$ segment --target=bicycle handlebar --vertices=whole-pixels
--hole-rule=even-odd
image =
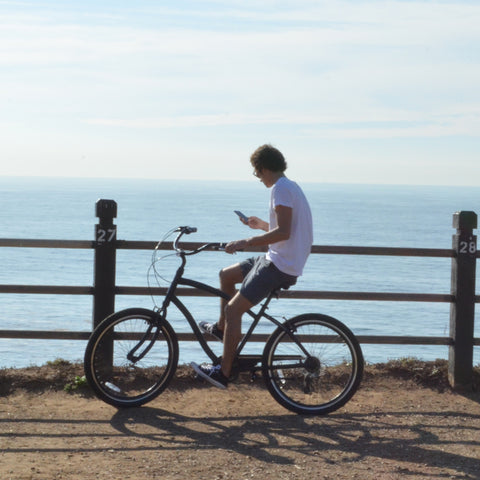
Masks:
[[[181,233],[179,234],[189,234],[197,232],[197,228],[195,227],[183,226],[181,226],[174,230]]]
[[[173,248],[179,253],[185,255],[191,255],[199,253],[204,250],[210,248],[216,250],[224,250],[226,243],[214,242],[205,244],[195,249],[196,250],[186,251],[178,246],[181,237],[185,234],[189,235],[189,234],[197,232],[197,227],[181,226],[174,230],[177,232],[179,232],[173,244]]]

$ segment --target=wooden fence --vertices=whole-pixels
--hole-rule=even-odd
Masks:
[[[447,337],[379,336],[358,336],[360,343],[369,344],[445,345],[449,347],[449,381],[454,388],[470,388],[472,380],[474,346],[480,346],[480,339],[474,337],[474,317],[475,303],[480,303],[480,296],[475,296],[475,282],[477,251],[477,241],[473,231],[477,226],[477,214],[463,211],[453,214],[453,227],[457,230],[453,236],[452,249],[328,246],[312,246],[312,254],[395,256],[430,257],[451,258],[452,269],[450,294],[319,291],[282,291],[281,298],[386,301],[433,302],[450,303],[450,331]],[[115,281],[117,249],[153,250],[157,242],[117,240],[115,220],[117,212],[117,203],[112,200],[99,200],[96,204],[96,214],[99,220],[95,228],[95,241],[16,239],[0,239],[0,247],[94,249],[94,277],[93,286],[11,285],[0,285],[0,293],[31,294],[48,294],[93,295],[93,317],[92,328],[113,311],[116,295],[164,295],[167,289],[140,287],[117,286]],[[66,331],[0,330],[0,338],[45,339],[66,339],[87,340],[91,332]],[[202,293],[189,288],[178,288],[178,294],[186,296],[197,296]],[[178,334],[179,340],[187,341],[194,340],[193,334]],[[201,244],[194,242],[183,242],[184,248],[196,248]],[[162,248],[171,250],[171,244],[166,243]]]

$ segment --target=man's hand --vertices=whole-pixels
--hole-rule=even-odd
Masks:
[[[250,216],[247,223],[250,228],[255,229],[260,229],[266,231],[268,231],[269,226],[268,223],[259,218],[255,216]]]
[[[237,251],[244,250],[247,245],[248,241],[246,240],[238,240],[230,242],[225,246],[225,251],[230,254],[233,254],[237,252]]]

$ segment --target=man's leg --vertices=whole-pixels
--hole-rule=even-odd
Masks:
[[[235,358],[236,349],[242,337],[241,328],[242,315],[254,305],[238,292],[227,304],[225,308],[225,323],[224,338],[223,340],[224,344],[222,360],[221,366],[222,372],[227,378],[230,376],[233,362]]]
[[[244,275],[239,263],[237,263],[221,270],[219,274],[220,280],[220,290],[227,294],[232,298],[236,295],[236,284],[243,282]],[[225,310],[229,301],[222,298],[220,308],[220,315],[218,323],[218,327],[221,331],[225,331]]]

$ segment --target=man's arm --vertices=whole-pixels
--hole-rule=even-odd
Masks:
[[[277,227],[263,234],[242,240],[233,241],[227,244],[225,251],[228,253],[232,253],[250,246],[264,246],[286,240],[290,237],[292,220],[292,208],[280,205],[275,208],[275,210],[277,221]]]

